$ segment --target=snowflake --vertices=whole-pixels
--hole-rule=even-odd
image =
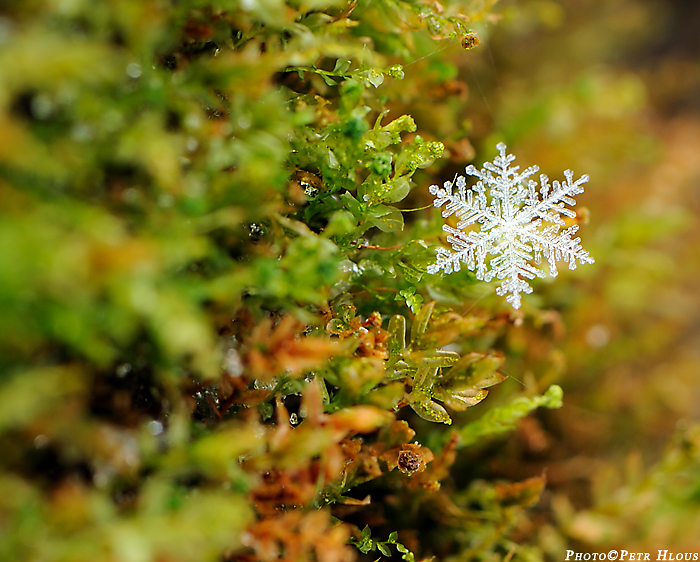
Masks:
[[[590,179],[585,174],[574,182],[572,170],[564,171],[566,182],[553,181],[552,185],[545,174],[540,175],[539,195],[536,190],[538,184],[529,178],[540,169],[535,165],[519,173],[519,166],[509,167],[516,157],[506,154],[506,144],[500,143],[496,146],[501,154],[478,171],[472,164],[466,168],[466,173],[479,178],[478,184],[467,190],[464,176],[456,178],[457,193],[453,193],[453,182],[445,182],[444,187],[430,186],[430,192],[435,196],[434,207],[445,207],[442,212],[444,219],[454,214],[459,220],[455,228],[446,224],[442,227],[453,250],[438,248],[436,262],[427,268],[428,273],[459,271],[463,261],[469,270],[476,271],[476,278],[488,282],[495,278],[503,281],[495,291],[517,309],[521,306],[521,293],[531,294],[532,289],[527,280],[546,276],[539,267],[543,256],[547,259],[551,276],[557,276],[556,260],[567,260],[571,269],[576,269],[576,259],[582,264],[595,262],[580,245],[580,238],[572,238],[579,228],[576,224],[560,231],[565,223],[561,216],[574,218],[577,214],[566,205],[575,206],[574,196],[584,191],[582,186]],[[476,223],[480,224],[479,231],[463,229]],[[489,255],[494,256],[486,263]]]

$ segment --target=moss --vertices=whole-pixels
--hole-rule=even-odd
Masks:
[[[544,559],[547,548],[527,518],[547,484],[544,476],[494,470],[500,462],[520,463],[502,436],[526,420],[524,440],[542,437],[532,410],[560,407],[558,332],[560,317],[533,298],[517,313],[488,295],[469,271],[442,278],[426,274],[441,234],[439,215],[431,209],[427,186],[451,178],[458,142],[482,144],[487,113],[472,106],[461,76],[495,16],[493,2],[313,1],[258,0],[249,2],[129,0],[108,3],[35,1],[0,6],[0,457],[0,559],[45,562],[103,560],[118,562],[300,560],[339,562],[376,556],[457,560]],[[686,447],[677,446],[657,471],[671,480],[694,461],[695,434],[688,430]],[[545,97],[524,104],[526,115],[515,116],[506,129],[516,137],[551,113]],[[578,515],[560,501],[558,518],[575,525]],[[559,309],[576,306],[574,297],[553,293]],[[542,533],[567,534],[545,521]],[[502,368],[527,382],[517,387]]]

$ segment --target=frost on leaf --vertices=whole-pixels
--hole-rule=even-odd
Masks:
[[[547,260],[551,277],[557,276],[556,261],[567,260],[570,269],[576,269],[576,263],[594,263],[594,259],[580,246],[580,238],[574,236],[578,229],[578,224],[561,230],[565,223],[562,217],[574,218],[577,214],[567,206],[575,205],[574,196],[584,191],[583,186],[589,179],[586,174],[573,182],[573,171],[564,171],[565,182],[550,181],[546,175],[540,175],[539,191],[537,182],[528,179],[540,169],[535,165],[520,172],[520,166],[510,167],[516,157],[506,154],[506,145],[500,142],[497,146],[500,154],[478,171],[472,164],[466,168],[466,173],[479,179],[476,185],[468,189],[464,176],[457,177],[455,184],[446,181],[443,187],[432,185],[429,190],[435,196],[434,207],[443,207],[442,216],[446,218],[454,214],[458,220],[456,228],[446,224],[442,227],[453,250],[438,248],[436,262],[426,269],[430,273],[459,271],[463,262],[469,270],[475,271],[477,279],[489,282],[495,278],[502,281],[495,293],[504,297],[517,310],[521,304],[521,293],[531,294],[532,289],[527,280],[546,276],[540,267],[543,256]],[[479,230],[465,229],[475,224],[479,225]]]

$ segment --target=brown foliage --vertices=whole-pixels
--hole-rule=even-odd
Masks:
[[[274,326],[272,319],[265,319],[255,327],[249,337],[245,341],[246,352],[244,356],[244,361],[253,377],[266,380],[283,373],[297,375],[322,364],[340,351],[340,347],[337,343],[321,337],[299,336],[303,328],[302,324],[291,316],[285,316]]]

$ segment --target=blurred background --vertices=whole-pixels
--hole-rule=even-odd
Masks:
[[[700,547],[700,474],[697,462],[697,431],[692,425],[700,415],[700,241],[697,216],[700,209],[700,3],[693,0],[503,0],[495,11],[503,16],[495,25],[478,26],[483,42],[468,58],[454,51],[460,74],[469,87],[470,122],[466,124],[479,161],[490,160],[496,141],[506,139],[522,168],[537,163],[549,177],[560,177],[563,166],[591,177],[577,203],[590,211],[590,221],[579,233],[597,263],[546,287],[547,303],[572,302],[550,327],[562,340],[561,356],[527,342],[528,364],[564,362],[565,407],[524,425],[510,449],[518,449],[521,462],[500,467],[506,474],[532,477],[546,466],[552,495],[544,502],[558,514],[560,526],[571,539],[590,546],[635,545],[642,549],[681,547],[697,551]],[[542,440],[544,426],[553,442]],[[553,536],[543,531],[544,542]]]

